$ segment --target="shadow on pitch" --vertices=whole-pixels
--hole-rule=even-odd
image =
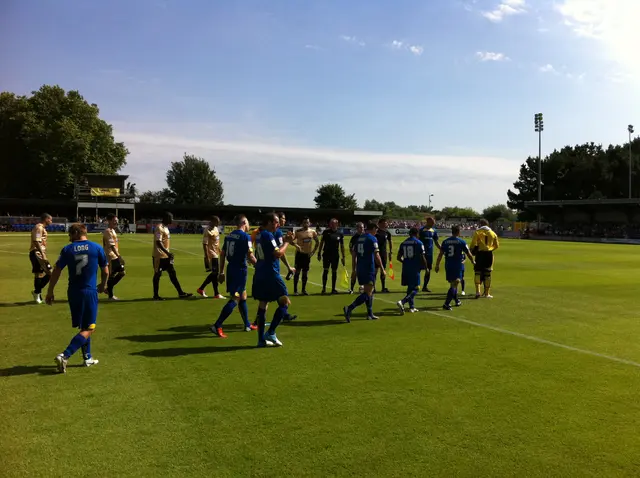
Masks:
[[[183,347],[178,348],[156,349],[145,350],[131,353],[132,356],[141,356],[150,358],[175,357],[199,354],[205,354],[221,352],[232,352],[242,350],[256,349],[256,346],[242,345],[235,346],[219,346],[217,347],[213,346],[189,348]]]
[[[37,304],[32,300],[29,301],[17,302],[10,303],[12,302],[6,303],[0,303],[0,308],[4,308],[19,307],[32,305],[37,307],[41,307],[45,305],[46,304]],[[67,303],[67,301],[65,300],[60,300],[56,299],[55,302],[57,304]]]
[[[194,296],[188,298],[170,297],[163,298],[163,301],[156,301],[152,298],[148,297],[146,298],[124,299],[120,299],[116,301],[102,300],[101,299],[100,304],[112,304],[127,303],[150,302],[158,302],[181,301],[189,301],[199,299]]]
[[[178,326],[165,329],[159,329],[158,332],[167,332],[169,333],[125,336],[118,337],[115,339],[141,343],[158,343],[190,339],[215,338],[208,325],[185,325],[183,326]],[[235,323],[227,324],[225,322],[224,327],[225,332],[232,331],[244,331],[244,325]]]
[[[336,317],[343,317],[342,321],[328,319],[326,320],[301,320],[297,319],[292,321],[283,321],[281,325],[284,326],[295,326],[304,327],[323,326],[327,326],[343,324],[345,323],[343,315],[338,314]]]
[[[0,377],[16,376],[20,376],[36,374],[41,376],[58,375],[57,368],[54,364],[50,366],[46,365],[24,366],[20,365],[4,369],[0,369]],[[83,365],[77,364],[72,365],[68,365],[68,368],[72,368],[83,367]]]

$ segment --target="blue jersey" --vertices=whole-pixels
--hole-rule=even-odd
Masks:
[[[278,228],[273,234],[277,244],[277,247],[282,247],[284,244],[283,234],[280,228]]]
[[[431,255],[433,254],[434,246],[434,242],[438,240],[438,234],[436,229],[425,226],[420,229],[419,233],[419,237],[425,247],[426,254]]]
[[[403,272],[406,271],[410,272],[419,271],[424,267],[423,262],[423,257],[425,253],[424,244],[416,238],[410,237],[401,244],[399,251],[403,261]]]
[[[280,272],[280,260],[274,256],[274,253],[279,247],[273,234],[268,231],[264,230],[257,236],[255,248],[257,261],[255,268],[256,268],[256,276],[261,278],[268,277],[279,276]]]
[[[74,242],[64,247],[61,252],[57,262],[56,266],[62,269],[68,266],[69,270],[69,291],[76,291],[97,290],[97,276],[98,268],[105,268],[108,264],[106,255],[102,247],[95,243],[87,240]]]
[[[357,258],[357,262],[356,264],[358,273],[363,273],[368,272],[375,273],[375,255],[379,248],[377,239],[371,233],[365,233],[359,237],[355,245]]]
[[[462,239],[458,237],[453,236],[444,240],[442,244],[442,249],[444,252],[445,262],[445,266],[450,267],[460,267],[463,261],[466,256],[467,246],[466,242]]]
[[[247,255],[252,249],[251,238],[245,231],[237,229],[227,235],[224,240],[223,249],[228,266],[240,270],[247,270]]]

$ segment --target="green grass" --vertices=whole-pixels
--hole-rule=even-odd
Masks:
[[[299,315],[297,322],[282,325],[278,333],[284,348],[255,350],[256,334],[242,332],[237,311],[227,321],[228,340],[216,338],[207,330],[225,302],[212,300],[151,302],[150,235],[124,236],[120,244],[129,272],[116,291],[123,302],[102,303],[92,349],[101,363],[92,369],[71,366],[66,376],[54,374],[53,357],[64,349],[72,335],[66,303],[37,306],[29,303],[32,278],[26,253],[28,236],[0,235],[0,398],[0,469],[3,476],[85,476],[89,477],[226,476],[640,476],[640,452],[640,339],[639,308],[640,255],[633,246],[505,241],[497,256],[493,301],[467,300],[451,313],[440,310],[446,285],[441,274],[431,284],[438,293],[418,296],[421,313],[399,317],[393,303],[401,297],[399,281],[391,281],[392,294],[378,296],[374,306],[382,320],[366,322],[361,311],[350,325],[344,324],[339,311],[352,300],[347,295],[292,297],[292,312]],[[200,237],[173,236],[177,272],[184,288],[193,292],[203,278]],[[57,251],[65,242],[64,236],[50,236],[49,251]],[[162,279],[161,295],[175,295],[167,276]],[[310,281],[320,282],[320,267],[314,260]],[[64,298],[66,272],[57,295]],[[256,304],[250,300],[250,317],[255,316]],[[69,362],[79,366],[78,355]]]

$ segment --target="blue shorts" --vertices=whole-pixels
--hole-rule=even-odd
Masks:
[[[72,323],[72,327],[84,330],[91,330],[95,329],[97,319],[98,305],[98,292],[95,290],[69,290],[67,296],[71,314]]]
[[[356,271],[356,275],[359,285],[363,286],[368,285],[375,285],[376,274],[375,271],[367,270],[365,271]]]
[[[420,271],[412,272],[405,272],[403,271],[401,281],[401,285],[409,288],[410,289],[415,289],[420,287],[421,283]]]
[[[227,293],[231,294],[232,297],[237,297],[242,295],[246,291],[246,287],[248,274],[248,269],[242,269],[227,267],[226,278]]]
[[[252,290],[252,295],[254,299],[263,302],[273,302],[277,301],[284,296],[288,296],[288,290],[281,276],[273,277],[275,276],[261,278],[254,275]]]
[[[465,265],[463,262],[461,265],[461,278],[464,278],[465,269]]]
[[[446,275],[446,279],[448,282],[452,282],[457,280],[461,280],[463,276],[463,271],[461,267],[459,266],[446,266],[445,269]]]

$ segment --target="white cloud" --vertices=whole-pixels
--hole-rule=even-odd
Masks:
[[[360,40],[354,36],[342,35],[339,37],[344,41],[355,44],[361,47],[363,47],[367,44],[365,42]]]
[[[412,45],[400,40],[393,40],[390,45],[392,49],[401,50],[406,50],[419,57],[424,52],[424,48],[420,45]]]
[[[482,12],[482,15],[489,20],[493,22],[501,22],[505,17],[513,15],[522,14],[527,12],[526,8],[527,6],[525,0],[503,0],[494,10]]]
[[[306,49],[317,50],[321,50],[321,48],[319,46],[311,44],[306,44],[304,48]]]
[[[502,53],[490,52],[482,52],[478,51],[480,52],[476,52],[476,56],[479,60],[484,62],[487,61],[510,61],[510,58]]]
[[[212,139],[203,131],[198,134],[196,125],[159,125],[153,131],[153,125],[148,125],[144,133],[137,125],[115,124],[115,135],[117,141],[124,141],[131,153],[124,171],[142,190],[163,188],[165,174],[170,162],[180,158],[185,151],[207,158],[212,164],[225,185],[225,201],[232,204],[280,206],[313,206],[314,189],[323,182],[339,182],[362,202],[366,199],[392,200],[402,204],[424,203],[425,199],[425,184],[429,184],[429,193],[435,194],[441,204],[472,205],[479,208],[506,200],[506,191],[517,177],[520,162],[496,157],[468,156],[444,156],[398,153],[383,153],[302,146],[282,141],[274,142],[230,136],[226,138]],[[164,132],[174,131],[173,135]]]
[[[637,20],[640,16],[640,1],[636,0],[561,0],[555,7],[558,13],[562,16],[565,25],[571,29],[577,36],[592,39],[601,43],[607,56],[634,77],[640,77],[640,57],[638,53],[640,46],[640,30],[637,26]]]
[[[558,74],[557,70],[551,64],[548,64],[541,66],[539,69],[540,72],[547,73],[551,73]]]

